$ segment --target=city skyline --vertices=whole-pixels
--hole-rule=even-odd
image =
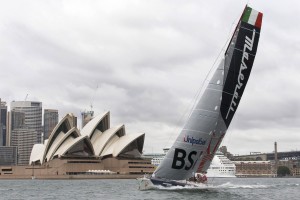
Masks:
[[[195,96],[233,29],[247,1],[226,0],[221,2],[216,0],[207,2],[191,1],[187,2],[173,1],[128,1],[112,2],[108,1],[94,2],[42,2],[36,1],[18,2],[18,7],[12,0],[0,9],[1,35],[1,70],[0,77],[3,82],[0,87],[1,98],[8,103],[14,100],[24,100],[28,93],[28,100],[43,102],[43,107],[58,109],[60,118],[67,113],[73,113],[79,117],[83,111],[93,110],[96,116],[111,110],[113,124],[124,123],[129,133],[146,132],[144,151],[149,153],[154,152],[162,152],[162,149],[171,145],[178,135],[193,104]],[[297,93],[300,84],[298,64],[299,55],[299,27],[290,20],[297,21],[300,2],[293,0],[286,2],[268,2],[253,0],[249,4],[264,13],[263,23],[259,45],[251,76],[235,117],[221,145],[225,145],[232,154],[245,154],[253,151],[268,152],[272,150],[274,141],[278,141],[278,151],[298,150],[300,138],[300,122],[299,107],[300,97]]]
[[[89,117],[87,120],[89,121],[92,119],[91,117],[95,117],[96,116],[101,114],[97,113],[95,114],[97,115],[93,116],[95,111],[84,111],[86,112],[82,112],[79,121],[78,120],[76,114],[73,119],[77,121],[76,122],[74,121],[74,126],[76,126],[79,130],[83,128],[82,125],[82,121],[84,121],[86,117]],[[44,108],[43,110],[42,108],[43,114],[43,122],[42,126],[44,131],[45,129],[45,113],[49,112],[49,111],[54,113],[50,113],[52,114],[52,118],[54,117],[53,114],[55,114],[55,119],[57,116],[57,119],[58,120],[58,115],[59,110],[55,109]],[[274,151],[274,148],[273,150],[271,145],[269,150],[265,151],[255,151],[255,149],[249,150],[249,152],[247,152],[240,154],[241,155],[247,155],[253,153],[253,152],[258,153],[269,153]],[[163,152],[163,149],[159,149],[155,152],[151,149],[153,151],[146,151],[145,153],[159,153]],[[284,150],[280,152],[298,151],[297,147],[296,149]],[[47,139],[45,135],[45,131],[43,132],[44,136],[44,140]],[[239,155],[239,154],[233,151],[232,153],[236,155]],[[55,126],[58,122],[58,121],[56,123],[52,124],[52,126]],[[7,112],[11,112],[11,110],[7,109]],[[92,113],[93,113],[93,115],[91,116],[88,115]],[[7,102],[3,101],[1,102],[5,103]],[[23,101],[19,101],[19,104],[20,102],[24,102]],[[13,101],[14,102],[18,102],[18,101]],[[169,147],[165,147],[163,148],[167,148]],[[222,144],[220,147],[223,146]],[[55,122],[56,120],[56,119],[54,120]],[[52,122],[49,123],[53,123],[53,121]],[[31,101],[26,101],[29,102]],[[23,131],[25,130],[20,130]],[[42,103],[41,101],[40,103]],[[85,123],[84,124],[85,126]]]

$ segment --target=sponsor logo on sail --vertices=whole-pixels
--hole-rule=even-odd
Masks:
[[[185,136],[183,140],[184,142],[191,143],[192,145],[196,144],[194,145],[204,145],[206,144],[206,140],[205,140],[202,138],[197,139],[193,137],[187,136]]]
[[[249,60],[249,53],[252,51],[254,43],[255,35],[255,29],[253,29],[252,35],[252,39],[247,36],[245,38],[245,44],[243,48],[243,54],[239,72],[238,79],[238,83],[235,88],[233,95],[228,112],[227,111],[226,120],[231,112],[235,112],[235,110],[237,106],[236,100],[239,98],[240,98],[239,89],[240,91],[243,85],[244,85],[243,81],[245,77],[244,78],[243,70],[247,69],[248,68],[245,62],[247,60]]]

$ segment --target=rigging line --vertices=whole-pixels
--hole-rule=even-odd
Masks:
[[[180,125],[179,124],[183,119],[186,114],[189,110],[189,107],[187,108],[186,109],[183,113],[179,119],[176,123],[176,125]],[[169,139],[168,137],[168,141],[171,141],[171,137],[175,136],[174,135],[178,136],[178,134],[170,134]],[[178,131],[180,128],[177,127],[173,129],[173,133]],[[164,147],[164,149],[167,148],[167,144],[168,145],[167,143]],[[189,106],[191,103],[190,101]]]
[[[226,132],[226,137],[225,135],[221,143],[220,142],[220,146],[227,146],[228,148],[228,144],[229,145],[231,141],[232,131],[228,131],[230,132]]]
[[[220,51],[218,55],[214,61],[212,66],[209,71],[205,77],[205,78],[200,87],[197,91],[193,99],[194,99],[194,102],[188,118],[190,118],[190,117],[192,113],[195,108],[197,101],[200,95],[204,88],[205,82],[208,81],[209,83],[208,77],[211,75],[212,71],[214,68],[221,55],[224,50],[224,46],[225,47],[228,40],[227,38],[227,40]]]
[[[202,83],[200,88],[198,90],[195,96],[194,97],[194,102],[188,118],[190,118],[190,117],[192,113],[195,108],[197,101],[200,95],[203,91],[204,87],[206,81],[209,81],[208,78],[211,74],[212,73],[212,69],[214,69],[216,63],[220,56],[223,51],[223,48],[222,48],[218,55],[209,71],[206,76]]]
[[[204,84],[212,70],[222,51],[221,51],[216,59],[213,64],[213,65],[210,69],[201,85],[200,89],[198,89],[196,93],[188,105],[189,105],[179,119],[176,124],[179,124],[183,119],[186,114],[190,111],[190,113],[188,115],[187,119],[189,119],[193,110],[194,110],[195,105],[197,102],[197,100],[201,92],[202,91],[203,91]],[[169,142],[171,138],[173,135],[173,134],[169,136],[168,140]],[[174,131],[175,133],[176,129],[180,129],[178,128],[174,128],[174,129],[173,133]],[[191,105],[194,100],[193,106],[192,104],[192,108],[190,105]],[[167,146],[163,147],[166,148],[166,147]]]
[[[211,75],[212,71],[214,68],[222,53],[223,52],[225,52],[225,47],[226,47],[228,42],[231,38],[232,27],[236,24],[233,22],[231,26],[230,31],[229,31],[227,39],[220,51],[218,55],[214,61],[212,66],[206,76],[204,80],[201,85],[200,89],[197,92],[194,98],[194,103],[192,107],[191,111],[188,118],[190,118],[191,115],[196,105],[197,101],[197,99],[198,99],[200,95],[203,90],[204,84],[206,81],[210,81],[208,79],[209,75]]]
[[[228,42],[231,38],[231,35],[232,29],[236,24],[235,22],[237,18],[239,19],[239,17],[238,16],[233,22],[231,25],[227,38],[227,39],[224,44],[215,60],[214,61],[212,66],[207,74],[200,87],[197,91],[196,93],[189,104],[187,105],[189,105],[179,119],[176,124],[177,126],[181,122],[186,114],[190,109],[190,113],[188,115],[187,119],[189,119],[196,105],[198,99],[201,93],[202,92],[206,81],[208,81],[208,78],[215,66],[223,51],[224,53],[225,51],[225,47],[226,47]],[[176,134],[170,134],[168,141],[171,141],[171,137]],[[173,132],[176,132],[179,128],[177,127],[173,129]],[[166,148],[168,144],[167,144],[163,147]],[[192,108],[190,105],[192,104],[192,103],[193,102]]]

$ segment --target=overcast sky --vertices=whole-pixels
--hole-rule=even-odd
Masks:
[[[162,152],[162,148],[169,147],[177,137],[189,113],[196,94],[214,63],[242,12],[247,1],[254,8],[264,13],[260,41],[251,76],[236,114],[222,144],[227,146],[229,151],[234,154],[246,154],[250,152],[273,152],[275,141],[278,141],[278,151],[300,150],[300,65],[300,42],[299,15],[300,1],[296,0],[283,1],[243,0],[186,0],[83,0],[53,0],[1,1],[0,17],[0,98],[7,102],[24,100],[28,93],[27,100],[43,102],[43,108],[58,109],[61,118],[67,113],[72,112],[80,118],[80,111],[89,110],[91,104],[96,115],[111,110],[111,126],[125,124],[127,134],[139,132],[146,132],[144,148],[145,153]]]

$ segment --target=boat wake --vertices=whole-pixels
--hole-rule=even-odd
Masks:
[[[219,185],[214,186],[214,188],[235,189],[239,189],[237,188],[244,189],[264,189],[269,187],[271,186],[257,184],[253,185],[247,185],[237,184],[233,184],[229,182]]]
[[[207,184],[203,184],[196,186],[198,187],[192,186],[184,186],[186,187],[178,186],[172,186],[168,187],[160,186],[154,186],[150,189],[155,190],[205,190],[224,189],[265,189],[270,187],[272,186],[262,185],[249,185],[233,184],[229,182],[219,185]]]

